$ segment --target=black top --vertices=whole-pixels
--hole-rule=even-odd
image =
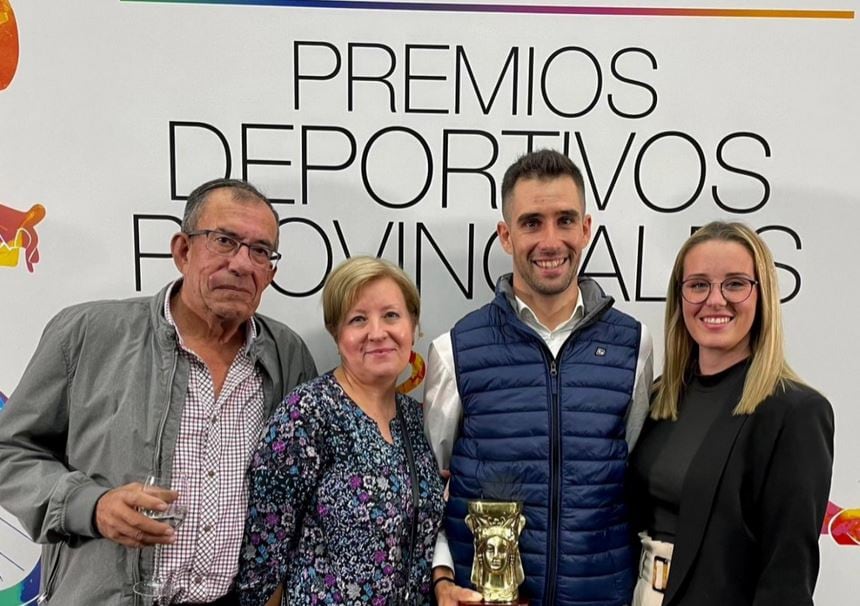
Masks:
[[[718,413],[690,461],[682,486],[672,560],[662,606],[813,606],[812,596],[819,568],[818,539],[828,500],[833,454],[833,412],[829,402],[809,386],[787,380],[751,414],[733,415],[729,407],[740,398],[740,388],[727,404],[724,415]],[[634,472],[628,476],[631,528],[647,531],[650,494]],[[632,459],[635,466],[641,445],[649,443],[651,433],[678,422],[647,419]]]
[[[647,491],[649,498],[642,513],[646,521],[648,534],[654,539],[673,543],[676,533],[683,485],[691,462],[717,417],[721,414],[730,415],[737,402],[737,395],[742,388],[747,362],[744,360],[714,375],[694,375],[688,384],[679,406],[677,421],[657,424],[641,441],[631,462],[632,471]]]

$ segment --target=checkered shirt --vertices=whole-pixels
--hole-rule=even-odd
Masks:
[[[177,531],[176,542],[161,549],[159,561],[155,565],[159,575],[168,577],[173,588],[173,602],[210,602],[228,593],[238,569],[239,550],[242,542],[248,495],[245,473],[264,424],[264,401],[262,375],[246,352],[257,335],[254,321],[248,320],[245,346],[238,352],[229,369],[220,393],[216,400],[212,376],[207,367],[194,352],[186,348],[170,311],[170,297],[166,297],[164,313],[167,320],[177,331],[180,355],[188,361],[190,367],[187,394],[181,417],[172,470],[173,476],[183,475],[188,479],[185,493],[180,497],[188,506],[187,518]]]

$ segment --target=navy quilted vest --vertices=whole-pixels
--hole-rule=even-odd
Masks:
[[[623,606],[628,604],[635,579],[623,488],[627,451],[625,436],[626,413],[633,393],[641,330],[638,321],[611,308],[612,302],[591,279],[579,280],[586,315],[554,359],[542,339],[516,316],[504,292],[510,289],[508,276],[501,278],[494,301],[460,320],[451,331],[459,393],[463,404],[463,421],[450,466],[452,476],[446,520],[447,537],[454,559],[458,584],[468,587],[473,556],[472,536],[464,522],[467,499],[522,500],[527,523],[519,542],[526,579],[520,593],[531,599],[532,606]]]

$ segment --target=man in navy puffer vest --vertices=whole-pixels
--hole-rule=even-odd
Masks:
[[[427,433],[442,469],[450,469],[449,499],[444,532],[440,534],[434,558],[434,592],[440,606],[456,606],[457,601],[477,598],[468,588],[473,554],[472,536],[463,521],[468,499],[522,500],[527,523],[519,542],[526,579],[520,590],[533,606],[626,606],[630,602],[635,570],[625,507],[623,482],[627,458],[646,415],[652,372],[652,342],[645,326],[613,307],[613,302],[593,280],[577,278],[578,267],[591,235],[591,217],[585,213],[584,183],[580,171],[565,155],[551,150],[539,150],[523,156],[508,169],[502,182],[502,220],[498,225],[498,239],[513,259],[513,273],[499,278],[495,300],[460,320],[451,331],[437,338],[430,347],[425,416]]]

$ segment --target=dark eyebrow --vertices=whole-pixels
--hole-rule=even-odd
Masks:
[[[530,213],[523,214],[517,217],[517,223],[521,224],[532,220],[539,219],[543,219],[543,214],[534,212]]]
[[[740,277],[754,280],[755,278],[743,272],[732,272],[725,274],[723,280]],[[691,274],[683,279],[682,281],[693,279],[697,279],[710,280],[710,278],[707,274],[701,273]]]
[[[547,215],[545,213],[535,212],[522,214],[515,219],[519,225],[534,220],[543,220],[547,219]],[[572,218],[575,222],[579,220],[581,215],[577,209],[568,209],[556,213],[550,217],[550,220],[561,218]]]

